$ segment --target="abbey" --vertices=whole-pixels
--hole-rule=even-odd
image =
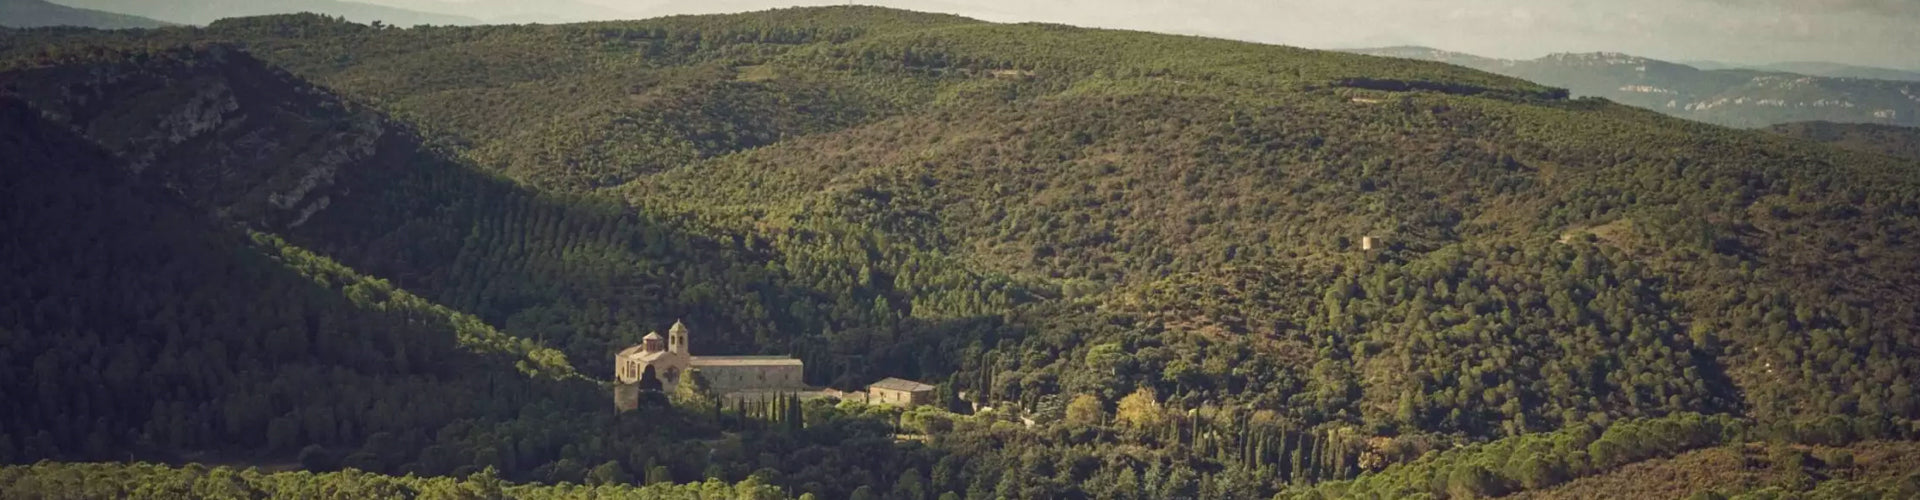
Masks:
[[[675,322],[664,338],[656,332],[648,334],[640,344],[621,350],[615,357],[615,405],[621,412],[637,408],[640,394],[645,391],[666,391],[677,385],[681,378],[697,372],[705,379],[713,392],[721,395],[744,392],[798,391],[806,389],[802,377],[804,367],[801,360],[782,356],[692,356],[688,328],[681,322]]]

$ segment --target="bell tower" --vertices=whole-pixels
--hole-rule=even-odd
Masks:
[[[668,341],[668,351],[674,353],[685,355],[691,355],[688,338],[688,330],[682,321],[676,321],[669,330]]]

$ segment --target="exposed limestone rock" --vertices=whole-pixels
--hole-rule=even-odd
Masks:
[[[134,171],[227,220],[254,227],[281,227],[304,224],[346,195],[339,182],[377,156],[390,127],[379,114],[352,106],[236,50],[217,46],[157,51],[134,63],[112,58],[95,65],[68,65],[20,69],[0,74],[0,84],[10,87],[54,122],[62,123],[123,158]]]

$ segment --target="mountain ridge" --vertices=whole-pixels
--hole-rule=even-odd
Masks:
[[[1748,66],[1750,68],[1760,70],[1779,71],[1818,76],[1886,80],[1920,81],[1920,72],[1889,68],[1872,67],[1813,61],[1800,61]]]
[[[342,0],[223,0],[201,1],[164,0],[154,1],[103,0],[56,0],[61,5],[140,16],[177,24],[203,26],[224,18],[308,12],[341,17],[360,23],[382,22],[393,26],[434,25],[467,25],[480,24],[479,20],[468,17],[448,14],[422,12],[386,6]]]
[[[1739,127],[1760,127],[1796,121],[1828,121],[1920,126],[1920,82],[1801,75],[1755,68],[1697,69],[1690,66],[1620,53],[1557,53],[1530,60],[1492,59],[1422,47],[1391,47],[1375,49],[1353,49],[1346,52],[1446,62],[1566,88],[1582,96],[1595,96],[1688,119]]]
[[[44,0],[0,0],[0,27],[25,28],[60,26],[70,26],[103,29],[158,28],[173,24],[141,17],[98,10],[69,7]]]

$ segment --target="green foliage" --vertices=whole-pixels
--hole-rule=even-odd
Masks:
[[[1920,229],[1920,183],[1905,162],[1668,119],[1462,68],[1213,40],[1042,25],[1003,25],[881,9],[840,7],[577,25],[383,29],[315,16],[276,16],[141,33],[0,32],[0,80],[53,124],[7,131],[8,146],[47,144],[46,130],[78,130],[92,146],[25,149],[9,168],[6,265],[20,283],[0,306],[7,414],[0,459],[111,458],[211,451],[426,476],[464,476],[493,467],[505,479],[562,483],[752,477],[821,497],[954,494],[984,498],[1264,498],[1291,486],[1304,495],[1471,496],[1538,490],[1627,464],[1727,440],[1735,413],[1752,416],[1751,437],[1829,444],[1910,436],[1919,413],[1920,339],[1914,339],[1920,259],[1906,239]],[[696,353],[791,353],[807,362],[807,383],[853,388],[887,375],[933,381],[995,411],[974,417],[775,397],[610,414],[599,386],[613,352],[678,317],[693,325]],[[93,177],[64,179],[76,150],[96,147]],[[1114,426],[1101,425],[1102,401],[1116,402]],[[1068,415],[1079,425],[1024,425]]]
[[[1069,424],[1085,426],[1102,424],[1106,419],[1102,403],[1097,397],[1087,394],[1081,394],[1075,396],[1066,409],[1065,419]]]
[[[773,486],[748,481],[734,484],[710,481],[704,483],[631,485],[621,484],[504,485],[490,470],[463,478],[376,475],[354,470],[324,473],[278,472],[193,465],[179,468],[152,464],[44,464],[0,467],[0,490],[7,490],[9,498],[37,499],[203,498],[214,499],[303,499],[324,498],[385,499],[585,499],[610,497],[655,500],[718,500],[791,498]]]
[[[1704,447],[1743,440],[1746,424],[1727,416],[1705,416],[1690,413],[1658,418],[1620,421],[1601,430],[1582,424],[1550,433],[1523,435],[1441,452],[1349,481],[1287,491],[1283,496],[1293,498],[1402,498],[1429,495],[1435,498],[1476,498],[1501,496],[1511,491],[1540,491],[1574,478],[1596,475],[1630,463]]]
[[[574,378],[563,354],[517,339],[299,249],[268,240],[253,241],[181,206],[166,192],[129,181],[103,152],[43,122],[19,101],[0,100],[0,151],[17,161],[0,168],[0,186],[9,207],[0,224],[10,236],[0,247],[0,262],[9,278],[0,326],[9,363],[0,390],[18,411],[6,411],[4,428],[39,430],[18,436],[26,445],[8,461],[21,462],[47,458],[104,459],[198,448],[270,450],[290,454],[308,444],[347,446],[384,432],[418,435],[461,418],[499,414],[525,403],[593,395],[592,385]],[[552,378],[538,381],[502,368],[516,364]],[[511,349],[481,349],[481,343],[508,345]]]
[[[561,380],[578,377],[563,354],[529,339],[514,337],[495,329],[473,316],[428,301],[403,290],[396,289],[386,280],[365,277],[331,260],[290,244],[272,235],[257,232],[252,235],[255,243],[264,253],[323,287],[338,292],[359,308],[398,312],[420,322],[445,321],[440,327],[452,330],[460,346],[481,354],[502,354],[519,358],[513,363],[527,375]]]
[[[672,389],[673,403],[691,409],[703,409],[712,408],[719,404],[708,382],[703,375],[696,371],[691,371],[678,378],[677,386]]]
[[[177,460],[189,453],[297,463],[316,472],[349,467],[386,474],[461,475],[491,467],[516,480],[554,482],[613,481],[655,463],[649,478],[692,477],[715,456],[730,464],[847,440],[884,439],[892,433],[884,425],[840,424],[790,438],[753,439],[722,454],[707,453],[722,424],[711,412],[656,408],[617,417],[609,414],[602,386],[582,379],[563,355],[534,341],[510,336],[484,323],[264,233],[247,234],[200,214],[164,190],[134,182],[104,153],[44,119],[19,101],[0,98],[0,152],[22,161],[0,167],[0,186],[9,208],[0,219],[11,238],[0,244],[0,263],[12,279],[0,329],[0,356],[26,361],[8,364],[0,388],[8,408],[0,438],[0,459],[13,464],[45,459],[100,460],[135,458]],[[844,485],[848,464],[793,461],[788,476],[841,495],[858,485]],[[912,467],[885,449],[854,455]],[[789,428],[752,430],[778,436],[799,431]]]
[[[1824,481],[1810,490],[1799,488],[1772,487],[1725,497],[1731,500],[1825,500],[1891,498],[1912,498],[1920,494],[1920,475],[1909,475],[1903,477],[1860,480],[1836,480]]]
[[[1920,161],[1920,128],[1873,124],[1852,124],[1815,121],[1778,124],[1767,128],[1768,132],[1836,146],[1841,148]]]

